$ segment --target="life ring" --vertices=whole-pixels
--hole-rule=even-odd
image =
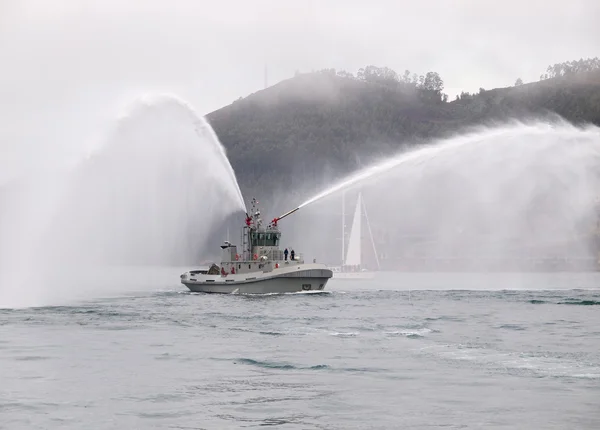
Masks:
[[[238,261],[239,259],[239,254],[236,254],[235,256],[235,260]]]
[[[279,264],[277,262],[275,265],[275,268],[279,268]]]
[[[253,257],[254,260],[257,260],[258,259],[258,255],[256,254],[254,254]]]

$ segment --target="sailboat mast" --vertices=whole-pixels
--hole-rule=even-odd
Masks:
[[[341,263],[342,267],[344,265],[345,257],[345,191],[342,191],[342,214],[341,218],[342,228],[342,240],[341,238],[342,243],[341,250],[342,254]]]

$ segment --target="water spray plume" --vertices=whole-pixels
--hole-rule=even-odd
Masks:
[[[517,123],[507,126],[501,126],[494,129],[482,128],[468,134],[432,143],[426,147],[397,155],[385,161],[380,162],[361,170],[303,202],[298,208],[304,207],[332,194],[351,187],[356,184],[365,183],[369,180],[374,179],[385,173],[403,166],[422,164],[435,158],[450,152],[473,146],[484,146],[504,136],[510,138],[521,136],[527,136],[533,138],[539,138],[542,142],[551,132],[556,137],[569,139],[574,137],[574,133],[598,135],[598,128],[579,129],[564,122],[555,124],[545,123],[539,123],[528,125]]]
[[[27,179],[27,171],[23,175],[23,183],[0,189],[0,307],[38,305],[61,302],[86,292],[93,296],[103,295],[102,286],[95,292],[90,278],[96,279],[111,268],[127,266],[169,266],[195,264],[204,252],[208,239],[226,216],[247,210],[232,168],[220,143],[210,125],[185,102],[173,95],[145,96],[132,104],[127,113],[117,120],[102,144],[73,168],[59,170],[36,180]]]
[[[323,203],[318,210],[306,212],[307,217],[319,216],[319,222],[298,227],[294,241],[300,241],[306,250],[311,243],[318,243],[319,258],[326,259],[333,265],[332,256],[339,256],[340,242],[334,235],[340,222],[340,200],[326,197],[346,191],[345,202],[351,206],[360,192],[366,203],[378,253],[386,256],[383,267],[387,270],[460,270],[597,270],[600,247],[596,234],[600,215],[600,128],[593,126],[577,127],[564,122],[511,123],[490,128],[482,127],[463,135],[440,141],[433,145],[391,157],[349,176],[304,202],[302,207],[322,199]]]
[[[179,106],[183,112],[187,114],[196,134],[201,141],[207,141],[215,143],[210,146],[216,160],[219,160],[224,172],[227,177],[223,180],[228,180],[235,195],[238,200],[239,208],[246,212],[246,205],[234,171],[228,159],[225,148],[220,142],[214,130],[204,118],[198,114],[191,104],[173,94],[159,94],[155,95],[150,94],[141,96],[134,105],[141,107],[158,107],[166,105]],[[130,106],[129,109],[121,116],[121,120],[128,118],[135,110]]]

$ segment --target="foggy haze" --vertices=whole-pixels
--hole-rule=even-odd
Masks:
[[[343,69],[355,73],[358,68],[371,64],[390,67],[401,73],[406,69],[420,74],[432,70],[440,73],[449,96],[465,91],[512,85],[519,76],[526,82],[537,79],[549,64],[596,55],[600,47],[600,31],[595,24],[600,8],[596,0],[507,2],[476,1],[436,2],[356,1],[254,2],[131,1],[5,1],[0,4],[0,119],[1,182],[15,173],[16,165],[38,168],[47,164],[48,155],[71,161],[92,147],[119,110],[143,93],[173,92],[191,103],[202,115],[264,87],[266,65],[269,86],[296,73],[327,68]]]

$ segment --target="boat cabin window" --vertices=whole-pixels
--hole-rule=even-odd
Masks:
[[[279,244],[280,234],[276,233],[268,233],[260,232],[262,233],[254,232],[251,235],[251,244],[254,248],[254,246],[278,246]]]

